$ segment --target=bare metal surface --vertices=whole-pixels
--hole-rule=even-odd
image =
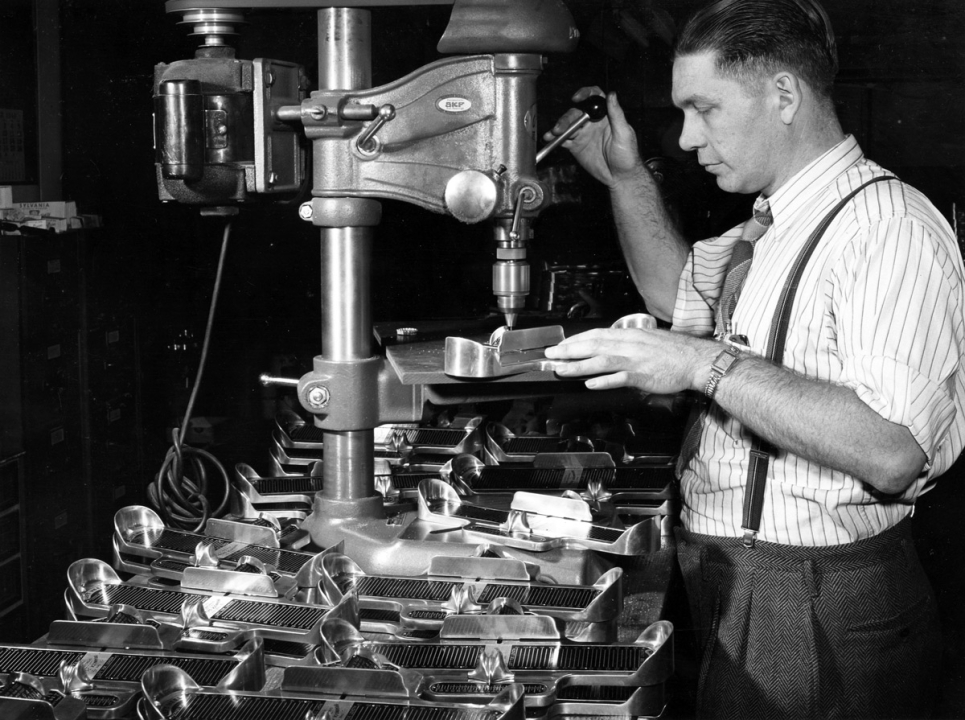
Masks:
[[[371,11],[346,7],[328,7],[318,11],[318,38],[319,86],[326,89],[351,90],[371,87]]]

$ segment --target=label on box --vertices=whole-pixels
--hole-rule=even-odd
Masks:
[[[76,205],[75,201],[44,201],[42,202],[18,203],[13,203],[13,210],[21,212],[24,216],[35,218],[56,218],[65,219],[77,216]]]

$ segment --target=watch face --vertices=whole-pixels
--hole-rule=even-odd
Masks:
[[[728,347],[719,354],[713,363],[712,368],[723,373],[740,357],[740,352],[733,348]]]

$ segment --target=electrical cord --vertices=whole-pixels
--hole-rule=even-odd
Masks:
[[[181,427],[172,429],[172,444],[155,479],[148,487],[149,500],[167,524],[194,532],[201,531],[209,518],[223,516],[230,500],[230,482],[225,468],[215,456],[206,450],[186,445],[185,440],[207,358],[217,302],[219,296],[224,264],[231,228],[230,220],[225,227],[198,368]],[[211,475],[220,479],[222,487],[221,499],[213,509]]]

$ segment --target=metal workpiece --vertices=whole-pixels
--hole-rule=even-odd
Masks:
[[[480,545],[490,544],[491,538],[481,535],[471,537],[461,531],[439,532],[439,523],[419,521],[417,512],[399,509],[388,515],[381,495],[361,500],[333,501],[316,494],[313,512],[303,523],[317,545],[327,547],[343,541],[345,554],[354,559],[366,573],[408,576],[425,574],[432,558],[441,554],[458,557],[475,556]],[[546,581],[568,584],[591,584],[614,564],[595,553],[560,543],[537,552],[515,547],[506,548],[508,555],[526,562],[538,564]]]
[[[434,459],[436,467],[441,467],[445,459],[432,456],[449,456],[475,452],[481,448],[484,416],[458,417],[444,427],[427,426],[416,423],[392,423],[380,425],[373,430],[375,457],[394,463],[395,459],[410,464],[417,460],[429,461]],[[276,428],[273,435],[279,446],[289,450],[306,450],[305,459],[313,458],[321,459],[324,452],[324,432],[314,424],[307,422],[298,414],[289,410],[282,410],[275,415]],[[257,477],[252,470],[246,466],[245,474],[250,477]]]
[[[487,614],[487,608],[495,600],[508,597],[528,612],[578,623],[606,623],[614,620],[622,608],[622,568],[612,568],[588,584],[549,584],[519,577],[519,573],[510,573],[506,578],[504,559],[495,558],[490,571],[483,570],[478,577],[427,574],[412,576],[367,573],[347,555],[332,552],[320,557],[321,577],[320,588],[327,604],[333,606],[339,604],[348,593],[356,593],[361,608],[371,603],[396,605],[400,610],[413,608],[441,610],[446,614]],[[473,556],[472,567],[484,568],[490,558]],[[458,558],[450,558],[449,563],[459,562]],[[444,617],[438,619],[440,627]]]
[[[452,459],[442,471],[445,478],[461,494],[467,496],[514,493],[518,491],[554,493],[569,491],[591,496],[617,505],[652,502],[662,502],[674,498],[675,473],[673,464],[626,466],[617,467],[607,453],[567,453],[541,453],[533,456],[529,467],[516,463],[510,466],[488,465],[473,455],[461,455]],[[537,437],[535,441],[540,442],[545,438]]]
[[[265,514],[267,523],[277,525],[277,529],[270,527],[256,529],[270,532],[276,543],[284,541],[291,545],[293,535],[302,535],[305,531],[289,524],[284,532],[273,512],[289,509],[293,506],[303,506],[310,511],[315,493],[321,491],[323,484],[323,478],[309,474],[293,477],[262,477],[251,467],[244,463],[237,463],[231,479],[233,499],[244,497],[254,509]],[[248,517],[243,513],[238,511],[233,502],[232,514],[239,517]],[[251,535],[257,531],[253,528],[246,533]],[[208,520],[208,527],[212,528],[212,521]]]
[[[271,548],[300,549],[310,542],[310,536],[298,524],[287,519],[283,521],[265,514],[261,513],[251,520],[235,517],[209,518],[204,529],[206,535],[231,541]]]
[[[230,717],[236,720],[261,720],[266,717],[311,720],[340,717],[405,717],[411,720],[426,720],[443,716],[452,720],[525,720],[524,693],[522,686],[510,685],[488,704],[473,706],[450,703],[431,703],[416,699],[390,697],[371,700],[366,698],[334,698],[309,687],[290,687],[283,681],[281,695],[264,695],[247,692],[225,692],[201,687],[185,670],[171,666],[160,666],[148,670],[142,678],[141,687],[144,698],[142,716],[144,720],[167,720],[201,717],[203,707],[204,717]]]
[[[594,523],[593,507],[582,497],[557,497],[521,491],[514,492],[509,509],[498,509],[474,502],[460,495],[455,488],[441,480],[426,479],[419,483],[418,510],[420,521],[444,526],[446,533],[458,535],[466,542],[478,541],[538,552],[557,547],[571,547],[617,555],[633,556],[647,554],[660,548],[662,528],[659,515],[648,517],[625,528]]]
[[[539,455],[559,454],[566,459],[576,455],[583,456],[594,451],[593,442],[589,438],[575,434],[545,435],[529,434],[517,435],[499,422],[488,422],[485,427],[484,437],[485,449],[485,457],[494,464],[507,463],[532,463]],[[460,456],[463,467],[453,464],[452,470],[456,475],[469,474],[477,471],[473,461],[482,463],[470,455]]]
[[[558,637],[527,636],[491,636],[488,627],[511,616],[481,615],[455,615],[445,618],[446,632],[431,641],[403,643],[367,638],[348,619],[328,617],[321,625],[322,643],[315,656],[325,669],[307,667],[286,671],[286,683],[344,688],[347,694],[361,697],[404,695],[456,702],[475,697],[477,702],[500,691],[509,682],[524,683],[527,708],[545,708],[557,702],[583,701],[594,708],[585,710],[585,715],[614,714],[617,705],[630,711],[631,716],[658,716],[664,704],[663,686],[673,674],[673,624],[660,620],[645,628],[633,642],[572,643]]]
[[[515,330],[507,326],[494,331],[487,342],[483,343],[466,338],[450,336],[445,339],[444,373],[453,377],[468,379],[484,379],[500,377],[534,371],[552,371],[564,365],[567,361],[545,359],[545,350],[562,342],[565,338],[562,327],[557,325]],[[618,319],[610,326],[615,329],[653,329],[657,327],[655,318],[645,313],[635,313]],[[494,266],[494,280],[497,271]]]
[[[470,379],[484,379],[536,371],[554,371],[562,362],[545,359],[545,349],[558,344],[564,339],[562,326],[548,326],[546,327],[518,330],[498,329],[486,344],[466,338],[450,336],[446,338],[444,368],[446,374],[454,377]]]
[[[375,666],[370,669],[354,668],[338,666],[316,666],[285,670],[284,686],[287,692],[306,692],[343,698],[363,698],[375,700],[385,698],[418,699],[422,696],[423,676],[419,673],[398,668]]]
[[[240,539],[204,535],[167,527],[152,509],[141,506],[128,506],[115,513],[114,530],[116,561],[127,572],[143,573],[144,569],[131,569],[132,562],[140,568],[148,567],[154,560],[164,559],[190,563],[194,563],[199,547],[208,550],[217,565],[228,568],[236,568],[246,558],[255,558],[268,565],[276,572],[291,577],[297,576],[304,566],[312,561],[316,553],[300,552],[290,549],[247,542]],[[222,523],[213,523],[212,528],[221,528],[226,525]]]
[[[118,711],[129,703],[107,704],[107,698],[112,695],[119,700],[140,690],[141,673],[160,664],[173,664],[193,671],[202,685],[226,690],[255,691],[264,688],[266,677],[264,642],[259,638],[250,639],[231,657],[216,657],[201,654],[177,653],[162,649],[144,650],[124,648],[109,644],[96,645],[97,640],[111,641],[106,633],[97,638],[85,638],[69,632],[72,622],[54,621],[46,646],[0,645],[0,676],[16,673],[28,673],[37,677],[56,679],[62,692],[84,699],[100,696],[104,704],[90,704],[91,718],[107,718],[128,717]],[[84,623],[93,627],[99,625],[106,627],[106,623]],[[96,714],[98,706],[106,710]]]
[[[119,604],[128,605],[140,611],[146,620],[174,628],[179,634],[176,648],[200,652],[225,652],[237,647],[238,639],[247,640],[254,637],[308,644],[319,644],[319,625],[328,607],[270,599],[251,599],[195,590],[159,589],[135,580],[123,581],[107,564],[94,558],[75,561],[68,569],[68,586],[65,596],[68,611],[76,618],[109,618],[112,607]]]
[[[264,518],[271,518],[278,522],[297,523],[305,519],[311,513],[311,505],[307,505],[300,500],[293,502],[277,502],[267,501],[256,504],[251,501],[247,495],[233,487],[231,491],[229,510],[232,516],[242,521],[251,522],[258,521]],[[321,478],[321,462],[317,462],[317,467],[312,466],[312,470],[300,466],[297,473],[280,472],[278,477],[301,477],[311,472]],[[272,448],[272,460],[273,468],[281,471],[295,468],[284,462],[282,458],[276,458],[276,448]]]
[[[284,409],[275,414],[275,429],[272,436],[278,446],[285,449],[290,461],[308,465],[321,460],[324,449],[325,431],[316,425],[313,420],[306,420],[293,410]],[[419,428],[415,422],[401,425],[386,424],[380,425],[373,429],[373,447],[376,458],[384,459],[393,462],[402,460],[399,450],[399,434]]]
[[[88,718],[86,702],[81,698],[75,697],[64,689],[57,678],[44,678],[21,672],[16,672],[8,675],[0,674],[0,716],[14,720],[84,720]]]
[[[373,448],[375,457],[381,464],[396,465],[404,464],[411,469],[425,469],[428,464],[438,471],[449,456],[478,451],[482,445],[481,433],[482,417],[475,417],[464,424],[445,427],[429,427],[412,424],[391,424],[381,425],[373,429]],[[310,425],[293,413],[281,413],[275,418],[278,425],[272,435],[278,450],[284,453],[286,461],[308,465],[321,461],[325,454],[324,432],[314,424]],[[322,489],[319,479],[317,489]]]

